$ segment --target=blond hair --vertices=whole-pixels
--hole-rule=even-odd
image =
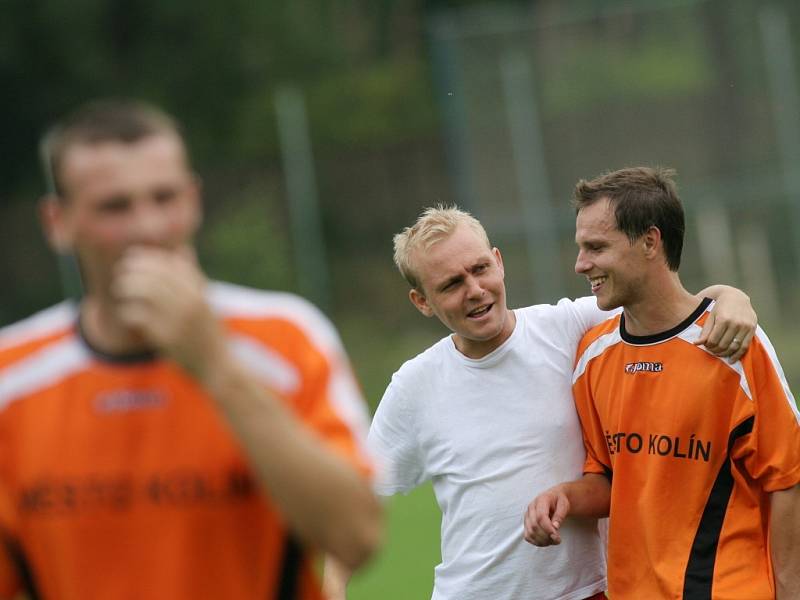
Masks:
[[[394,247],[394,261],[401,274],[413,288],[420,290],[419,276],[415,268],[413,258],[417,251],[426,251],[438,242],[450,236],[459,225],[465,225],[469,227],[491,248],[487,233],[479,221],[469,213],[454,206],[448,207],[439,205],[426,208],[411,227],[407,227],[393,237]]]

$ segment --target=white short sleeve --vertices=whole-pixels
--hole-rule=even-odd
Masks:
[[[413,413],[409,404],[411,400],[396,380],[396,375],[384,394],[375,414],[368,434],[368,447],[377,464],[378,470],[375,486],[376,493],[386,496],[398,493],[408,493],[424,481],[426,476],[419,449]]]
[[[563,314],[563,323],[566,328],[570,340],[574,340],[576,344],[588,330],[604,321],[621,310],[607,311],[601,310],[597,305],[596,297],[590,296],[572,300],[565,298],[560,300],[557,305],[557,309]]]

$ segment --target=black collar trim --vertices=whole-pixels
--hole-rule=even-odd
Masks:
[[[80,340],[95,357],[102,362],[121,365],[147,363],[156,361],[159,357],[157,352],[149,350],[122,354],[113,354],[102,351],[94,346],[88,339],[85,333],[80,313],[77,320],[77,333]]]
[[[679,324],[669,330],[659,333],[642,336],[633,335],[627,332],[625,328],[625,314],[623,312],[620,318],[620,336],[626,342],[633,345],[648,345],[664,341],[676,336],[686,329],[699,318],[711,303],[712,299],[708,298],[704,298],[696,309],[684,320]]]

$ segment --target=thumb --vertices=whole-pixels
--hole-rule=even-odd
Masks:
[[[552,520],[553,525],[557,530],[568,514],[570,508],[570,504],[566,497],[562,493],[557,499],[555,509],[553,513]]]

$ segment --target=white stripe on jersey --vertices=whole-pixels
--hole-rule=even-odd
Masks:
[[[780,380],[788,403],[798,423],[800,424],[800,414],[794,397],[790,389],[783,370],[776,353],[769,339],[761,327],[757,327],[756,332],[757,337],[764,347],[771,362]]]
[[[250,372],[266,385],[284,394],[291,394],[298,390],[300,383],[300,376],[297,369],[280,355],[257,341],[240,334],[230,336],[230,346],[236,358],[240,360]]]
[[[286,292],[264,291],[221,282],[212,282],[209,287],[209,300],[214,310],[224,317],[283,318],[296,324],[313,342],[317,346],[327,353],[334,349],[338,350],[341,346],[337,332],[328,319],[312,304],[299,296]]]
[[[8,403],[48,387],[83,369],[92,359],[90,352],[76,336],[69,336],[47,346],[0,371],[0,410],[4,409]]]
[[[584,372],[589,362],[594,358],[602,354],[605,350],[622,341],[618,325],[613,331],[603,335],[598,338],[588,346],[580,357],[573,372],[572,383],[573,385]]]
[[[69,327],[77,321],[78,314],[76,305],[70,301],[65,301],[34,314],[27,318],[0,329],[0,350],[25,343]]]

